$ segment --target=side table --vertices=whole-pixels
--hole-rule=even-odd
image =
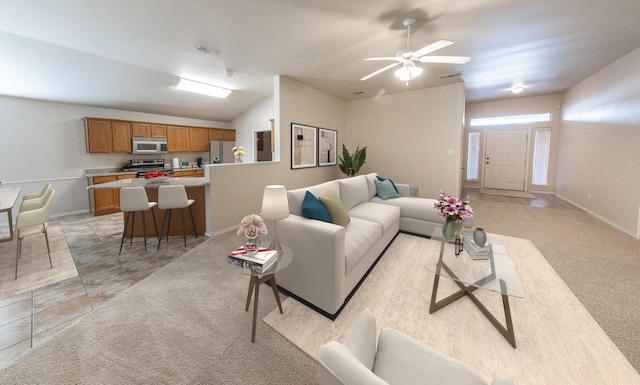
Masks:
[[[278,259],[267,271],[259,273],[249,268],[233,265],[234,268],[242,273],[250,276],[249,287],[245,307],[245,311],[248,311],[253,293],[254,300],[251,343],[255,342],[256,327],[258,307],[259,289],[260,285],[266,282],[269,282],[274,294],[280,313],[283,314],[283,310],[282,308],[276,281],[275,274],[289,266],[293,259],[292,251],[287,246],[282,246],[282,250],[277,257]]]

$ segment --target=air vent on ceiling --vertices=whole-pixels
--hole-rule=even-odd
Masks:
[[[194,48],[195,50],[208,55],[213,55],[217,56],[221,54],[222,52],[219,50],[214,49],[203,45],[198,45]]]
[[[455,73],[444,74],[439,76],[440,79],[452,78],[454,77],[461,76],[461,73],[459,72]]]

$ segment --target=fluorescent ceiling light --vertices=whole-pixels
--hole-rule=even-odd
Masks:
[[[181,90],[201,94],[207,95],[220,98],[226,98],[231,92],[231,90],[215,86],[209,84],[203,83],[181,78],[176,85],[175,88]]]

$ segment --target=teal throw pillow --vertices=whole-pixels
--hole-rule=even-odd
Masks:
[[[392,184],[389,180],[380,181],[376,179],[375,182],[377,194],[381,199],[385,200],[400,197],[398,193],[394,188]]]
[[[380,177],[381,176],[376,176],[377,179],[382,182],[383,181],[388,180],[394,188],[395,192],[399,194],[399,192],[395,184],[391,179]]]
[[[305,196],[303,200],[302,207],[302,214],[305,218],[318,220],[330,223],[331,222],[329,214],[327,210],[323,204],[313,194],[306,190]]]

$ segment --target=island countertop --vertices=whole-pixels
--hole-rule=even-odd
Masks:
[[[207,183],[204,177],[170,177],[160,182],[153,180],[157,178],[150,179],[138,178],[125,179],[87,186],[87,189],[119,189],[123,187],[137,187],[139,186],[147,188],[157,188],[161,186],[172,185],[183,185],[185,188],[205,186]]]

